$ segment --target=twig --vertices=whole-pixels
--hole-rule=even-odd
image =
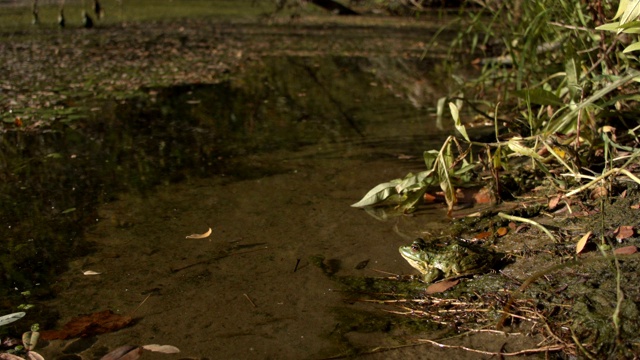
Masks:
[[[257,307],[253,301],[251,299],[246,293],[243,294],[245,297],[251,304],[254,308]]]
[[[564,195],[565,198],[572,196],[589,188],[594,185],[598,182],[611,175],[614,175],[618,173],[622,173],[626,175],[634,181],[640,185],[640,179],[626,169],[618,168],[614,168],[595,178],[595,179],[588,183],[572,191],[571,191]]]
[[[426,339],[418,339],[419,342],[426,342],[437,346],[442,348],[457,349],[461,349],[466,351],[488,355],[497,356],[517,356],[531,354],[535,353],[555,351],[559,351],[567,347],[563,345],[555,345],[532,349],[527,349],[514,352],[507,353],[501,352],[494,352],[486,351],[470,348],[463,346],[458,346],[442,344],[432,340]]]
[[[146,298],[132,311],[130,312],[128,316],[131,317],[132,317],[135,312],[144,304],[151,295],[152,294],[148,294]]]

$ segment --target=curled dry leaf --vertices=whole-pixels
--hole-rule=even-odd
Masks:
[[[592,231],[590,231],[583,235],[577,243],[576,248],[576,254],[578,254],[582,252],[585,247],[588,240],[592,233]]]
[[[96,275],[100,275],[101,273],[90,270],[85,270],[87,271],[83,271],[83,275],[89,276]]]
[[[614,254],[619,255],[628,255],[636,253],[638,250],[639,249],[635,246],[631,245],[632,246],[629,246],[618,248],[614,250]]]
[[[203,234],[192,234],[185,237],[188,239],[199,239],[206,238],[211,235],[212,231],[212,230],[210,227],[209,230]]]
[[[430,285],[426,290],[426,294],[430,294],[439,293],[443,292],[451,288],[456,285],[461,281],[458,280],[443,280],[445,281],[438,282]]]
[[[163,353],[168,354],[179,353],[180,351],[177,347],[169,345],[148,344],[150,345],[143,345],[142,348],[149,351]]]

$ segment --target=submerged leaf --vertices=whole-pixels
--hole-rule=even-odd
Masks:
[[[150,345],[146,345],[142,346],[142,348],[149,351],[163,353],[168,354],[179,353],[180,351],[177,347],[169,345],[148,344]]]
[[[60,330],[47,330],[41,332],[41,338],[46,340],[65,339],[80,337],[84,337],[111,332],[121,329],[131,324],[133,319],[128,316],[124,316],[116,314],[109,310],[98,312],[92,314],[80,316],[71,320]]]
[[[99,360],[135,360],[140,357],[143,350],[141,347],[128,345],[124,345],[117,348],[105,355]]]

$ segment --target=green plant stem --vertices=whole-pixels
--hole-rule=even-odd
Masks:
[[[611,175],[616,175],[614,174],[622,173],[626,175],[634,181],[640,185],[640,179],[633,174],[629,171],[625,169],[618,168],[614,168],[595,178],[595,179],[584,185],[567,193],[563,196],[564,198],[572,196],[589,188],[596,184],[598,182]]]
[[[537,227],[547,234],[555,244],[557,241],[550,231],[540,224],[530,219],[515,216],[509,215],[501,212],[497,215],[508,220],[515,221],[524,222],[532,225]]]

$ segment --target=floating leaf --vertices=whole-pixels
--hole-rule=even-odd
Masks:
[[[426,294],[430,294],[439,293],[443,292],[453,287],[458,284],[461,280],[445,280],[443,281],[431,284],[426,290]]]
[[[101,273],[90,270],[85,270],[87,271],[83,271],[83,275],[89,276],[96,275],[100,275]]]
[[[180,351],[177,347],[169,345],[165,345],[149,344],[151,345],[146,345],[142,346],[142,348],[149,351],[163,353],[168,354],[179,353]]]
[[[206,238],[210,236],[212,232],[212,229],[210,228],[209,227],[208,231],[202,234],[192,234],[185,237],[188,239],[201,239]]]
[[[582,252],[586,245],[586,244],[592,233],[592,231],[590,231],[583,235],[577,243],[576,248],[576,254],[578,254]]]
[[[396,187],[400,181],[398,178],[397,180],[380,184],[375,187],[368,192],[361,200],[356,203],[351,205],[353,207],[365,207],[374,205],[379,203],[391,196],[398,194]]]
[[[24,312],[17,312],[11,314],[5,315],[1,317],[0,318],[0,326],[2,326],[16,321],[20,319],[26,315],[26,313]]]

